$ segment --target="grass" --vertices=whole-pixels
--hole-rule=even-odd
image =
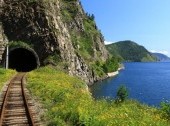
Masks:
[[[28,75],[28,82],[27,86],[33,96],[36,96],[39,100],[39,102],[43,105],[45,112],[43,116],[46,125],[53,126],[57,125],[64,126],[77,126],[81,125],[90,126],[149,126],[147,125],[154,126],[166,126],[170,125],[167,120],[163,118],[159,109],[153,108],[139,103],[135,101],[128,100],[120,104],[117,104],[113,101],[108,101],[104,99],[102,100],[94,100],[88,90],[84,82],[74,77],[68,75],[62,72],[48,67],[44,67],[31,72]]]
[[[6,82],[11,79],[11,78],[15,73],[15,71],[13,70],[8,70],[1,68],[0,69],[0,81],[1,79],[0,84],[0,90],[1,90],[5,83]]]

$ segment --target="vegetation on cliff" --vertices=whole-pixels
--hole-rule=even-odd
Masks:
[[[100,77],[106,76],[104,75],[107,73],[117,71],[119,67],[119,60],[115,57],[109,57],[105,62],[99,61],[94,62],[91,64],[91,68],[92,68],[94,73]]]
[[[41,116],[44,120],[46,125],[52,126],[58,125],[62,126],[69,125],[67,126],[79,125],[92,126],[121,125],[119,126],[126,125],[135,126],[139,125],[148,126],[146,125],[161,126],[168,126],[169,124],[166,119],[162,118],[160,110],[150,107],[141,104],[135,101],[127,100],[120,104],[116,104],[115,101],[99,100],[94,100],[91,95],[87,89],[86,85],[80,80],[74,77],[72,77],[64,73],[48,67],[44,67],[31,72],[28,75],[28,81],[27,86],[34,98],[36,98],[43,106],[45,113]]]
[[[110,62],[114,58],[109,58],[109,55],[106,49],[103,45],[104,45],[104,38],[100,31],[96,25],[95,20],[95,16],[92,14],[85,13],[81,5],[81,2],[78,2],[80,6],[77,6],[77,0],[71,1],[64,0],[63,3],[64,6],[62,6],[62,15],[64,22],[66,22],[70,32],[73,45],[77,54],[81,56],[90,67],[95,75],[98,77],[96,78],[101,78],[105,76],[108,71],[115,71],[117,67],[118,63],[117,64],[114,62],[116,65],[114,69],[113,66],[108,66]]]
[[[77,4],[77,0],[71,1],[64,0],[63,3],[62,9],[61,11],[64,22],[66,22],[69,29],[69,31],[71,34],[72,41],[73,45],[76,50],[77,53],[83,57],[85,61],[89,63],[90,62],[98,60],[102,60],[100,58],[101,51],[96,49],[95,45],[100,44],[98,43],[103,42],[102,34],[100,32],[97,28],[96,24],[94,20],[94,16],[92,16],[86,13],[86,15],[84,12],[81,5],[79,6],[75,5]],[[102,40],[97,40],[98,38]],[[81,4],[80,2],[79,4]],[[76,19],[76,23],[75,21]],[[96,55],[98,56],[95,56]]]
[[[147,50],[142,46],[141,46],[134,42],[130,41],[126,40],[128,41],[122,41],[107,45],[106,46],[106,47],[110,53],[111,54],[118,57],[122,60],[124,61],[141,62],[155,61],[158,59],[154,56]]]

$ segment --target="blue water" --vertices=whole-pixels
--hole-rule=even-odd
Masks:
[[[129,98],[131,99],[135,99],[141,102],[142,103],[147,104],[153,106],[159,106],[161,101],[170,100],[170,63],[166,62],[157,62],[153,63],[124,63],[125,69],[120,71],[119,75],[115,77],[109,78],[101,82],[96,83],[92,86],[90,88],[93,95],[96,98],[108,97],[115,98],[117,89],[120,85],[124,85],[128,88],[129,94]]]

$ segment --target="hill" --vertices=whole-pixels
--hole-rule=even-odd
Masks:
[[[170,57],[167,56],[163,54],[159,53],[152,53],[156,58],[157,56],[158,61],[165,62],[170,62]]]
[[[121,41],[107,45],[106,46],[107,50],[109,51],[111,55],[120,57],[123,61],[134,62],[145,62],[156,61],[156,57],[155,57],[144,47],[132,41],[127,40],[125,41]]]

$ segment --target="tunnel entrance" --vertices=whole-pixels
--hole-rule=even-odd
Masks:
[[[39,66],[38,60],[38,56],[32,51],[24,48],[16,48],[12,50],[9,53],[9,68],[14,69],[19,72],[28,72],[35,69]]]

